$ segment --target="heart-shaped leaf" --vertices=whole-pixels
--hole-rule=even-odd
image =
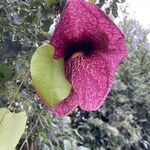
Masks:
[[[66,80],[64,70],[64,60],[62,59],[55,60],[53,57],[54,52],[54,48],[49,44],[48,43],[44,43],[43,45],[38,48],[32,57],[31,62],[30,68],[33,84],[38,93],[41,97],[49,106],[53,108],[57,106],[62,100],[69,96],[71,90],[71,86],[69,82]]]
[[[14,150],[19,141],[19,140],[24,132],[27,119],[26,113],[24,112],[16,113],[12,113],[8,110],[5,108],[1,108],[0,111],[0,150]]]

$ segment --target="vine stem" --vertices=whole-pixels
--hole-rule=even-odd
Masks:
[[[38,124],[39,122],[40,124],[40,113],[41,115],[44,110],[45,109],[42,109],[39,114],[37,119],[34,125],[31,129],[30,131],[27,135],[19,150],[22,150],[23,148],[23,147],[32,133]]]
[[[3,116],[0,121],[0,125],[1,124],[3,120],[9,109],[12,105],[14,102],[21,87],[27,76],[29,75],[30,71],[28,71],[25,75],[19,86],[16,91],[12,100],[7,109],[3,115]]]
[[[27,136],[26,137],[19,150],[22,150],[23,147],[32,133],[37,125],[38,125],[39,119],[40,118],[38,118],[35,123],[34,125]]]

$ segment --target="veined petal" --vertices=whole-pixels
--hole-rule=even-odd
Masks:
[[[78,105],[78,95],[74,92],[72,92],[70,96],[61,102],[57,107],[52,109],[50,108],[49,108],[51,111],[52,112],[56,115],[62,117],[66,116],[73,112],[74,110]]]
[[[117,26],[113,23],[111,19],[97,6],[88,2],[86,2],[83,0],[72,0],[67,3],[65,7],[59,23],[57,27],[51,40],[52,45],[55,47],[55,53],[54,57],[59,58],[64,56],[66,52],[66,47],[71,43],[76,42],[80,42],[86,40],[86,39],[94,41],[94,46],[101,51],[110,59],[117,65],[126,57],[127,53],[124,36]]]
[[[113,63],[103,57],[100,52],[98,53],[97,54],[95,49],[95,53],[94,53],[89,57],[85,57],[82,62],[80,66],[81,70],[80,71],[82,75],[82,76],[79,77],[83,82],[80,83],[81,88],[82,86],[82,91],[79,91],[79,105],[81,108],[82,109],[88,111],[93,111],[98,109],[104,102],[109,93],[113,83],[115,74],[115,67]]]
[[[78,105],[84,110],[91,111],[93,111],[99,108],[104,102],[110,90],[113,83],[115,72],[115,67],[111,61],[109,61],[102,56],[100,52],[98,52],[98,54],[96,49],[93,54],[89,57],[80,56],[70,60],[66,63],[66,72],[68,80],[72,83],[73,90],[70,96],[59,104],[56,108],[52,110],[52,112],[61,117],[65,116],[72,112]]]
[[[66,57],[68,50],[78,50],[82,52],[87,48],[88,43],[90,43],[91,51],[89,55],[85,55],[74,58],[67,59],[65,67],[67,80],[68,79],[73,86],[72,92],[69,97],[62,102],[54,109],[52,109],[52,112],[60,116],[66,116],[71,112],[79,105],[83,110],[92,111],[98,109],[104,102],[112,86],[116,70],[119,65],[127,55],[126,42],[124,36],[117,26],[113,23],[111,19],[97,6],[93,4],[86,2],[82,0],[69,0],[64,9],[63,13],[54,33],[51,40],[51,43],[55,49],[54,58]]]
[[[114,64],[110,61],[106,59],[103,56],[99,50],[94,50],[94,52],[88,57],[84,57],[84,56],[80,58],[81,60],[79,65],[76,65],[76,60],[77,62],[79,58],[76,58],[74,61],[74,67],[79,68],[75,73],[79,81],[80,79],[80,83],[78,83],[78,90],[78,97],[79,101],[78,102],[81,109],[88,111],[93,111],[98,109],[104,102],[112,86],[115,74],[115,69],[116,71]],[[74,89],[74,85],[72,83],[72,85]],[[72,82],[74,79],[75,78],[72,78]],[[71,73],[74,74],[74,72]],[[76,87],[77,89],[77,84]]]
[[[99,50],[104,54],[105,58],[107,58],[113,62],[116,67],[123,61],[123,59],[127,57],[127,50],[126,41],[124,35],[120,30],[108,16],[101,10],[95,5],[89,3],[85,3],[87,9],[91,10],[95,16],[97,16],[98,21],[97,30],[102,31],[103,31],[102,40],[103,41],[99,43]],[[106,36],[103,36],[104,35]]]

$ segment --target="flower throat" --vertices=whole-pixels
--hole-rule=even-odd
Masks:
[[[89,56],[93,50],[93,46],[92,42],[87,40],[87,41],[76,42],[72,42],[66,45],[68,45],[66,48],[64,56],[65,61],[69,60],[70,58],[73,59],[79,56],[84,56],[82,55]]]

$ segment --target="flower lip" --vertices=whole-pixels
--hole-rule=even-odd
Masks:
[[[87,56],[90,56],[93,51],[95,47],[94,41],[90,40],[86,39],[88,40],[74,41],[72,41],[67,44],[66,45],[65,51],[64,53],[64,57],[65,61],[69,60],[71,58],[75,56],[73,55],[79,54]]]

